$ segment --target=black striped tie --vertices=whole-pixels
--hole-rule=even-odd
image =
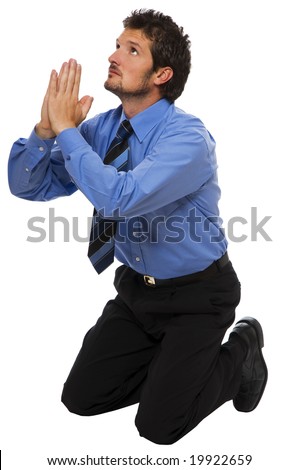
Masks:
[[[104,271],[114,261],[114,236],[116,232],[117,221],[116,220],[102,218],[97,212],[95,208],[94,211],[93,218],[88,251],[88,256],[98,274]],[[104,164],[111,164],[116,167],[118,171],[127,171],[128,155],[128,138],[133,132],[132,126],[128,120],[123,120],[117,131],[116,136],[111,143],[104,159]]]

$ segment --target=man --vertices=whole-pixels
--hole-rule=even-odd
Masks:
[[[21,139],[14,144],[9,161],[9,178],[12,194],[31,200],[47,200],[72,193],[78,189],[90,200],[95,209],[89,249],[89,256],[98,274],[110,264],[114,255],[123,264],[115,271],[116,298],[108,302],[96,325],[85,336],[82,347],[64,386],[62,401],[71,412],[87,416],[114,410],[139,402],[136,425],[141,436],[161,445],[174,443],[197,425],[200,421],[226,401],[232,400],[236,409],[245,412],[252,411],[259,403],[267,381],[267,368],[262,355],[263,333],[259,322],[251,317],[245,317],[236,324],[226,343],[221,344],[226,331],[232,325],[240,298],[240,284],[227,254],[227,242],[221,228],[218,208],[219,192],[214,140],[200,120],[175,107],[174,102],[182,93],[190,70],[190,40],[169,16],[151,10],[138,10],[124,20],[124,30],[116,41],[116,49],[109,59],[110,66],[105,88],[120,97],[121,106],[84,122],[92,103],[92,96],[78,98],[81,66],[73,59],[63,64],[59,73],[52,71],[39,122],[28,140]]]

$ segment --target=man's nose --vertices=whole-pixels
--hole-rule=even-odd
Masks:
[[[108,58],[108,61],[111,63],[109,64],[114,63],[119,64],[120,58],[120,56],[117,49],[116,51],[111,54]]]

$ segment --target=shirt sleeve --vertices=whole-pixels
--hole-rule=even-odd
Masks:
[[[106,217],[116,217],[121,216],[131,217],[141,215],[158,209],[200,189],[209,180],[216,168],[216,162],[202,134],[192,126],[179,130],[170,126],[160,137],[152,149],[145,157],[143,161],[132,170],[125,172],[119,171],[111,165],[105,165],[99,155],[91,148],[77,129],[67,129],[60,133],[57,140],[65,161],[65,166],[76,185],[99,211]]]
[[[21,138],[13,144],[10,154],[8,164],[8,176],[9,186],[12,193],[17,196],[25,199],[41,201],[47,201],[62,196],[67,196],[73,193],[77,189],[65,167],[65,163],[60,150],[55,143],[55,139],[41,140],[33,130],[28,139]]]

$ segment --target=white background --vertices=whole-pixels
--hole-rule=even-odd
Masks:
[[[297,350],[298,310],[296,299],[298,252],[298,234],[295,160],[298,156],[298,20],[295,1],[244,1],[240,0],[148,1],[53,0],[49,2],[9,0],[1,5],[1,121],[0,125],[1,181],[1,404],[1,433],[2,463],[4,470],[41,470],[49,468],[45,457],[125,456],[177,457],[188,460],[182,468],[192,468],[188,459],[191,454],[252,454],[253,461],[249,468],[256,470],[298,468],[296,425],[298,418],[298,354]],[[133,424],[137,406],[99,416],[84,418],[70,414],[60,402],[62,385],[76,356],[85,333],[95,322],[106,302],[114,293],[112,283],[115,265],[98,278],[86,257],[87,244],[74,241],[64,242],[62,224],[56,223],[56,242],[31,243],[25,240],[31,234],[27,226],[28,219],[35,216],[45,217],[45,230],[50,208],[55,208],[55,215],[68,218],[79,217],[82,237],[87,216],[91,215],[92,207],[79,192],[72,197],[45,203],[23,201],[10,195],[7,182],[7,160],[12,143],[21,136],[27,138],[39,117],[41,104],[51,69],[74,56],[83,66],[82,93],[95,96],[90,116],[118,105],[118,99],[103,89],[103,83],[107,76],[108,56],[114,51],[115,39],[122,31],[122,21],[133,9],[142,7],[158,9],[170,15],[191,37],[194,66],[184,94],[176,104],[201,118],[216,139],[220,182],[222,189],[221,209],[225,224],[232,217],[239,216],[248,219],[248,225],[235,225],[235,235],[248,234],[247,240],[241,243],[230,242],[229,252],[242,284],[242,300],[237,312],[237,320],[245,315],[256,316],[263,325],[265,334],[264,354],[269,367],[269,381],[261,405],[251,414],[238,413],[229,402],[207,418],[194,430],[173,446],[159,446],[140,438]],[[250,239],[250,207],[257,207],[259,222],[266,214],[273,217],[264,227],[273,241],[268,243],[259,234],[256,242]]]

